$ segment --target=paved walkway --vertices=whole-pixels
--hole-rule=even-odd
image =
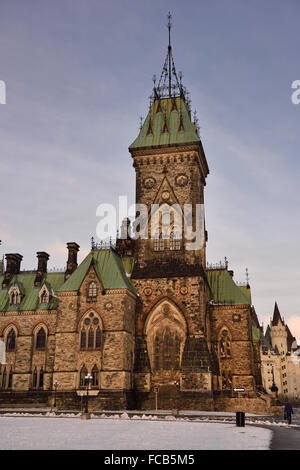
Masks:
[[[272,426],[259,424],[255,424],[252,426],[257,426],[262,428],[266,428],[271,430],[273,434],[270,447],[270,450],[300,450],[300,428],[286,427],[276,425]]]

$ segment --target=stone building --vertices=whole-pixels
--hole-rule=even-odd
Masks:
[[[155,81],[148,114],[137,137],[129,148],[136,176],[136,202],[145,206],[149,217],[147,235],[155,228],[155,236],[135,239],[125,235],[131,222],[125,220],[115,246],[99,246],[93,243],[91,251],[81,264],[77,264],[78,245],[74,242],[67,244],[68,256],[66,272],[47,272],[48,253],[37,252],[38,264],[36,271],[28,272],[20,270],[22,255],[7,253],[5,271],[0,277],[0,337],[6,344],[6,364],[2,366],[0,381],[0,401],[2,406],[20,403],[47,405],[53,400],[53,390],[57,388],[57,404],[65,408],[79,408],[87,374],[91,374],[91,406],[95,409],[154,408],[157,394],[159,408],[235,410],[242,402],[247,411],[263,412],[275,409],[273,401],[262,391],[260,367],[260,339],[255,336],[259,326],[251,301],[250,286],[237,286],[226,262],[216,266],[206,266],[206,245],[208,238],[202,211],[199,228],[196,207],[204,207],[204,191],[209,170],[196,122],[192,118],[187,93],[176,73],[170,42],[166,60],[159,82]],[[152,227],[153,219],[150,215],[153,205],[157,208],[175,206],[175,211],[182,215],[185,204],[193,208],[190,215],[192,228],[201,241],[194,246],[182,227],[178,229],[173,211],[167,236],[159,212],[156,226]],[[238,401],[234,391],[236,387],[246,390]]]
[[[280,313],[277,303],[275,303],[273,318],[271,319],[264,335],[261,339],[261,365],[262,381],[264,389],[269,392],[270,388],[274,382],[278,390],[278,396],[283,401],[299,402],[300,398],[300,349],[288,326],[284,321]]]

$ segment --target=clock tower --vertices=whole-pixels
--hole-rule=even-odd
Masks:
[[[196,119],[192,120],[188,93],[182,82],[182,75],[176,72],[170,39],[171,19],[169,14],[169,42],[167,55],[159,81],[153,78],[154,84],[148,115],[142,124],[138,136],[129,148],[136,173],[136,203],[142,205],[142,209],[137,208],[136,231],[140,230],[140,236],[135,241],[135,263],[131,279],[139,294],[136,323],[135,388],[142,393],[149,393],[156,386],[171,396],[190,391],[198,391],[210,395],[212,387],[212,367],[207,339],[208,329],[207,313],[210,294],[205,272],[205,256],[206,234],[204,218],[204,193],[205,181],[209,171],[205,155],[199,135]]]

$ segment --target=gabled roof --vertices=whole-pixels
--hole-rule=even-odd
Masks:
[[[0,311],[21,311],[41,309],[42,310],[51,310],[57,308],[57,297],[51,297],[49,304],[39,304],[39,295],[41,287],[35,287],[34,284],[36,273],[21,273],[14,276],[6,289],[1,288],[4,276],[0,276]],[[64,282],[64,273],[55,273],[47,273],[43,278],[42,285],[45,283],[52,288],[55,293]],[[23,297],[21,303],[17,305],[10,305],[8,291],[14,285],[22,286],[22,291]]]
[[[200,143],[200,139],[197,132],[196,126],[191,120],[189,109],[185,101],[180,97],[174,98],[162,98],[154,101],[138,135],[134,142],[130,145],[129,150],[148,147],[159,146],[167,146],[185,143]],[[164,132],[167,128],[168,132]]]
[[[268,324],[266,331],[264,336],[262,333],[261,338],[261,340],[263,348],[268,350],[272,348],[271,343],[270,328]]]
[[[208,281],[212,294],[213,298],[212,300],[216,303],[221,303],[237,305],[240,304],[245,304],[250,305],[249,296],[246,296],[239,287],[235,283],[232,277],[226,269],[207,269],[206,273]]]
[[[93,263],[96,273],[104,289],[127,289],[136,294],[136,291],[127,276],[121,259],[117,253],[112,249],[102,249],[100,250],[93,250],[88,255],[71,275],[67,281],[63,284],[59,290],[60,292],[65,291],[75,291],[79,290],[82,283],[92,263]]]

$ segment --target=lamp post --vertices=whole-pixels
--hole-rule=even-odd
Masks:
[[[88,391],[91,383],[93,379],[92,375],[88,373],[85,377],[86,391],[86,398],[85,411],[81,416],[82,419],[90,419],[90,414],[88,408]]]
[[[278,396],[278,388],[275,383],[274,374],[274,366],[272,363],[272,376],[273,382],[271,387],[270,388],[270,389],[272,393],[273,398],[277,398]]]
[[[59,384],[60,383],[56,380],[53,385],[54,385],[54,408],[56,408],[56,404],[57,390]]]
[[[176,404],[176,409],[175,407],[172,411],[172,415],[176,417],[176,419],[179,415],[179,409],[178,402],[178,398],[176,398],[177,403]],[[176,380],[173,383],[176,388],[177,392],[179,390],[180,382]]]

